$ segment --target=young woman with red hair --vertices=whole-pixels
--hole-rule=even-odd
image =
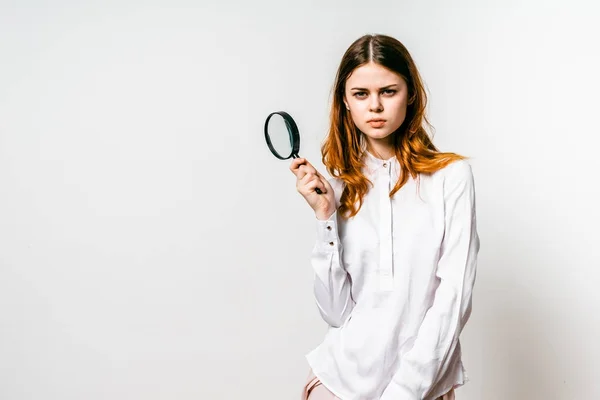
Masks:
[[[328,134],[322,146],[323,162],[332,178],[327,180],[305,159],[294,159],[290,167],[297,180],[297,189],[316,213],[317,238],[310,260],[315,273],[314,294],[319,311],[329,328],[322,343],[306,355],[311,370],[303,392],[303,399],[381,400],[454,399],[454,390],[469,380],[462,363],[459,336],[470,315],[479,244],[476,222],[474,179],[470,165],[462,155],[437,151],[426,130],[429,125],[425,115],[426,94],[415,64],[406,48],[397,39],[384,35],[365,35],[354,42],[344,54],[336,75]]]

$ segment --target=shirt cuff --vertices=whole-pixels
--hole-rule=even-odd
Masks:
[[[322,220],[316,219],[317,229],[317,241],[316,245],[319,250],[327,252],[332,252],[339,251],[341,245],[339,240],[337,220],[337,210],[326,220]]]

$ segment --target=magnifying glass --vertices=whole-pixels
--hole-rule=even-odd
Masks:
[[[292,158],[299,158],[300,138],[297,125],[292,117],[287,112],[281,111],[270,113],[265,122],[264,131],[267,144],[272,154],[280,160],[286,160]],[[315,188],[316,193],[323,194],[319,188]]]

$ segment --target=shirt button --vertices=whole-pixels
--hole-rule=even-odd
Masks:
[[[327,230],[331,230],[330,231],[332,230],[331,226],[327,226]]]
[[[387,167],[387,163],[383,163],[383,167]]]
[[[334,245],[334,242],[329,242],[329,245],[332,246]]]

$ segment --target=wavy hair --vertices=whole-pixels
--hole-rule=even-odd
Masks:
[[[385,35],[365,35],[355,41],[346,51],[342,58],[336,75],[330,114],[330,125],[328,133],[321,146],[322,160],[329,174],[342,180],[344,188],[340,200],[339,214],[347,218],[355,216],[360,209],[371,182],[363,173],[365,145],[364,134],[357,128],[343,102],[347,80],[355,69],[370,62],[378,64],[402,76],[408,86],[408,102],[405,120],[392,135],[395,154],[401,169],[400,177],[390,193],[390,198],[407,183],[409,175],[416,179],[422,174],[431,174],[457,160],[467,158],[458,154],[441,152],[434,146],[426,128],[433,129],[426,116],[427,96],[417,67],[405,46],[395,38]]]

